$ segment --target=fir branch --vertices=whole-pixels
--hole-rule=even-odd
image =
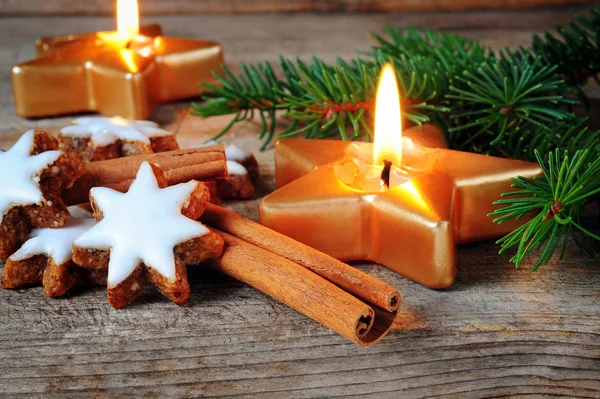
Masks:
[[[578,102],[566,97],[572,92],[557,71],[557,67],[541,66],[538,58],[534,59],[525,56],[499,60],[491,59],[465,71],[455,79],[455,85],[450,87],[450,93],[446,96],[448,106],[452,109],[450,116],[451,124],[448,129],[447,140],[450,148],[500,156],[514,157],[514,148],[507,148],[506,143],[513,143],[518,138],[523,139],[522,131],[534,131],[546,136],[551,125],[574,118],[569,111],[559,108],[562,105],[572,105]]]
[[[575,151],[585,149],[594,149],[600,145],[600,130],[592,131],[586,126],[587,118],[582,118],[575,120],[569,120],[542,127],[536,125],[525,128],[514,134],[505,137],[503,141],[496,147],[501,154],[510,155],[511,158],[529,161],[536,161],[535,150],[542,154],[546,154],[558,148],[566,151],[569,153],[575,153]]]
[[[479,64],[494,57],[492,50],[474,41],[455,34],[430,30],[421,30],[414,28],[403,29],[386,25],[385,30],[387,36],[372,34],[378,43],[373,49],[374,53],[382,52],[392,58],[420,56],[437,61],[450,78],[454,77],[457,72],[468,69],[473,65]]]
[[[325,138],[338,135],[343,139],[357,139],[364,133],[371,137],[370,125],[364,122],[374,109],[374,96],[379,72],[385,62],[391,62],[395,68],[404,111],[403,116],[407,119],[418,124],[429,121],[429,114],[436,112],[445,112],[447,109],[434,103],[439,93],[447,90],[447,85],[444,79],[439,78],[439,73],[435,65],[428,60],[420,57],[412,58],[403,57],[397,60],[391,60],[380,54],[373,62],[356,59],[349,63],[340,59],[332,67],[314,59],[311,65],[298,61],[298,66],[302,80],[300,84],[304,90],[302,97],[292,93],[283,93],[283,101],[288,111],[286,115],[297,121],[304,121],[305,127],[284,133],[279,137],[289,137],[304,133],[307,138]],[[349,127],[352,135],[345,134]]]
[[[562,244],[561,260],[566,250],[568,239],[572,237],[581,250],[590,257],[597,254],[592,241],[600,241],[600,236],[583,226],[581,219],[583,209],[600,191],[600,149],[596,148],[575,152],[571,158],[566,150],[562,158],[559,150],[549,153],[548,160],[544,161],[536,149],[535,155],[543,170],[543,176],[535,179],[520,177],[514,178],[512,187],[517,191],[503,194],[502,198],[493,204],[505,206],[488,215],[496,218],[493,222],[502,223],[512,219],[519,219],[531,213],[535,213],[534,217],[498,241],[501,246],[500,254],[515,246],[518,252],[509,260],[519,267],[526,256],[535,249],[541,250],[540,256],[532,268],[534,272],[539,266],[547,264],[554,253]]]
[[[275,127],[274,121],[278,107],[282,102],[281,93],[286,91],[293,92],[301,91],[297,84],[298,80],[298,73],[293,64],[281,57],[280,64],[285,76],[283,79],[277,77],[273,67],[269,62],[255,64],[241,64],[242,73],[235,76],[227,66],[222,65],[223,74],[213,73],[221,86],[203,83],[205,101],[201,104],[192,104],[193,113],[203,117],[234,114],[235,116],[227,126],[213,139],[217,139],[224,135],[238,122],[253,119],[257,112],[263,122],[260,137],[268,143],[273,134]]]
[[[221,75],[217,75],[222,87],[205,85],[207,102],[194,105],[194,113],[206,117],[214,115],[235,114],[234,118],[221,135],[239,121],[251,118],[257,113],[261,120],[262,127],[260,136],[266,146],[275,134],[275,111],[281,110],[294,121],[280,137],[288,137],[303,134],[309,138],[328,138],[336,135],[344,139],[371,138],[370,124],[376,80],[382,63],[393,61],[399,77],[401,94],[404,102],[403,115],[416,124],[434,120],[445,128],[450,148],[510,157],[518,156],[505,143],[514,143],[522,132],[540,131],[545,137],[549,126],[573,117],[563,107],[576,103],[569,98],[574,92],[567,84],[582,80],[565,75],[572,67],[592,74],[598,70],[600,51],[589,52],[597,48],[600,14],[599,6],[590,17],[568,25],[559,38],[534,36],[534,47],[513,52],[506,50],[497,59],[490,49],[474,41],[453,34],[410,28],[405,30],[387,26],[385,35],[374,35],[377,44],[366,59],[357,59],[350,62],[339,60],[330,66],[315,58],[309,63],[281,58],[277,69],[270,64],[241,64],[242,73],[235,75],[225,66]],[[443,114],[451,109],[450,118]],[[571,46],[576,49],[576,54],[572,54]],[[576,42],[575,33],[581,35]]]
[[[204,84],[206,103],[193,105],[193,113],[205,117],[217,115],[236,114],[235,118],[217,137],[223,136],[235,123],[254,117],[254,111],[258,112],[262,122],[260,138],[264,140],[263,148],[270,143],[276,128],[274,121],[276,111],[282,111],[294,121],[279,137],[290,137],[302,134],[308,138],[327,138],[338,134],[343,139],[356,139],[364,135],[371,136],[368,119],[374,108],[373,100],[379,71],[385,62],[391,62],[396,70],[403,106],[403,117],[418,124],[430,121],[431,115],[449,110],[437,102],[448,90],[448,83],[438,64],[424,57],[402,57],[392,60],[383,53],[379,53],[371,60],[356,59],[350,62],[338,59],[334,65],[329,65],[315,57],[310,64],[297,59],[293,62],[282,57],[279,64],[279,77],[270,63],[256,65],[241,63],[242,73],[235,75],[223,65],[223,76],[215,74],[222,87]]]
[[[600,71],[600,6],[591,10],[591,14],[586,17],[578,17],[564,27],[556,26],[557,36],[547,31],[542,35],[534,35],[530,52],[536,56],[541,58],[546,65],[556,65],[568,85],[579,86],[586,84],[589,78],[596,78]]]

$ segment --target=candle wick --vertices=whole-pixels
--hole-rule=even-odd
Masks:
[[[390,179],[390,175],[392,164],[392,162],[387,160],[383,160],[384,166],[381,175],[381,182],[382,186],[389,189]]]
[[[132,44],[132,40],[128,40],[125,45],[126,50],[127,49],[130,49]]]

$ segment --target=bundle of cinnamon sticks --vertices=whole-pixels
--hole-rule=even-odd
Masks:
[[[222,257],[206,262],[209,266],[249,285],[280,301],[359,345],[371,345],[379,341],[390,329],[400,306],[400,294],[390,286],[329,256],[221,207],[210,204],[200,220],[224,236],[226,247]],[[99,186],[109,187],[125,192],[135,177],[140,164],[144,161],[159,164],[164,171],[170,185],[191,180],[209,181],[228,177],[224,147],[219,145],[188,150],[181,150],[88,163],[86,173],[64,196],[65,202],[72,205],[87,201],[89,188]]]

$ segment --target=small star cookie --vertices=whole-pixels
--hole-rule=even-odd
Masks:
[[[24,134],[10,150],[0,153],[0,259],[5,260],[24,242],[30,231],[34,228],[63,226],[68,220],[69,212],[60,197],[61,192],[72,185],[85,171],[82,162],[74,156],[57,151],[58,141],[46,132],[30,130]]]
[[[217,180],[215,190],[218,197],[224,199],[250,199],[255,198],[255,191],[253,183],[259,180],[259,166],[253,154],[234,145],[229,144],[225,148],[228,172],[228,178],[224,180]],[[211,140],[203,144],[207,146],[220,144],[217,141]]]
[[[159,166],[143,162],[127,194],[107,188],[93,188],[90,193],[90,201],[98,224],[75,240],[73,247],[73,260],[82,267],[100,270],[108,269],[108,301],[114,308],[121,308],[132,302],[140,293],[149,281],[164,295],[179,306],[187,303],[190,293],[186,265],[200,262],[208,258],[220,256],[224,243],[222,237],[196,221],[204,211],[210,198],[207,187],[202,183],[194,181],[169,187]]]
[[[33,230],[28,240],[23,244],[19,250],[9,257],[3,271],[2,288],[9,289],[16,289],[43,284],[45,295],[51,297],[63,296],[76,285],[92,284],[101,285],[106,285],[106,273],[85,270],[75,265],[72,261],[72,244],[75,239],[95,225],[96,221],[90,218],[84,218],[70,217],[68,223],[60,228],[45,228]]]
[[[255,198],[255,190],[248,172],[244,166],[237,162],[226,160],[228,175],[227,179],[220,179],[215,182],[217,196],[222,199],[235,199],[239,200],[244,199],[251,199]]]
[[[227,144],[225,147],[225,152],[228,165],[232,164],[232,167],[230,171],[231,174],[248,174],[253,182],[259,181],[259,165],[252,153],[236,146],[232,144]],[[204,143],[205,146],[209,146],[220,144],[217,140],[210,140]],[[246,171],[242,171],[239,166],[234,164],[240,165]]]
[[[60,130],[59,139],[62,150],[75,154],[87,162],[116,158],[126,156],[175,150],[179,148],[174,134],[158,127],[156,123],[149,121],[141,121],[129,120],[119,117],[82,117],[74,120],[71,125]]]

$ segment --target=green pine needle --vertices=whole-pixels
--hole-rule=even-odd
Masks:
[[[600,241],[600,236],[583,226],[581,216],[583,208],[600,193],[600,151],[587,149],[582,151],[576,151],[571,157],[566,150],[562,158],[559,150],[548,153],[548,160],[544,161],[536,149],[535,155],[542,168],[543,174],[541,178],[531,179],[520,177],[513,179],[513,187],[516,191],[503,194],[503,199],[497,200],[494,205],[505,205],[487,216],[495,217],[494,222],[503,223],[509,220],[532,216],[532,218],[497,242],[501,247],[500,254],[513,247],[517,247],[516,254],[509,260],[519,267],[527,255],[534,250],[542,251],[532,268],[533,272],[543,265],[547,264],[554,252],[562,245],[561,260],[570,236],[587,256],[594,256],[596,252],[592,241]]]
[[[276,125],[272,121],[277,111],[281,111],[293,121],[290,127],[277,137],[282,138],[303,135],[308,138],[327,138],[338,136],[345,140],[354,140],[365,136],[372,138],[368,120],[373,111],[378,72],[386,62],[391,62],[396,70],[403,104],[403,116],[414,123],[419,124],[429,122],[434,115],[450,111],[445,105],[437,104],[439,96],[447,93],[449,85],[445,75],[441,72],[438,64],[424,57],[401,57],[394,59],[380,52],[371,60],[356,59],[350,62],[339,59],[332,66],[315,57],[310,63],[297,59],[293,61],[281,57],[278,71],[269,63],[255,65],[241,63],[242,74],[234,75],[229,68],[223,65],[223,75],[214,74],[223,87],[205,84],[205,103],[193,105],[193,112],[203,117],[219,115],[235,114],[234,120],[217,137],[221,137],[237,122],[253,118],[256,111],[261,118],[262,126],[260,138],[264,140],[264,149],[274,136]]]
[[[430,30],[421,30],[414,28],[401,29],[387,25],[385,29],[387,36],[372,34],[378,43],[374,48],[374,52],[382,52],[393,58],[399,58],[403,56],[413,57],[418,56],[433,60],[451,77],[464,70],[494,57],[492,50],[474,41],[455,34]]]
[[[515,141],[515,137],[521,137],[521,131],[535,129],[542,134],[557,122],[574,119],[568,110],[559,108],[560,105],[572,105],[578,102],[565,97],[573,92],[556,71],[556,67],[541,66],[538,58],[523,57],[519,59],[513,59],[509,62],[495,59],[488,60],[456,77],[456,82],[450,89],[447,99],[455,102],[450,115],[451,126],[448,130],[448,141],[451,148],[488,154],[512,157],[511,149],[501,148],[502,144]]]
[[[556,65],[568,84],[578,86],[587,83],[588,78],[596,77],[600,69],[600,7],[595,7],[587,18],[579,17],[572,21],[565,27],[556,27],[557,34],[546,32],[542,35],[534,35],[532,46],[530,51],[537,56],[541,57],[546,65]]]

